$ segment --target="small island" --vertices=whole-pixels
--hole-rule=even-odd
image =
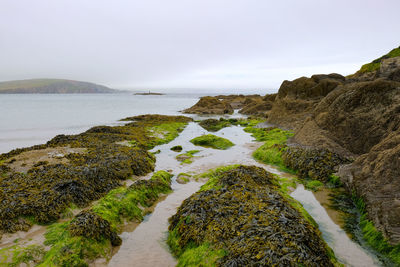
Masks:
[[[164,95],[166,94],[154,92],[150,92],[150,90],[147,92],[138,92],[133,95]]]

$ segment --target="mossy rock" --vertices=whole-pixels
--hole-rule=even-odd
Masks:
[[[210,134],[206,135],[205,135],[194,138],[189,141],[195,145],[211,148],[225,150],[235,145],[232,142],[225,138],[220,137]]]
[[[216,132],[222,129],[223,128],[232,126],[232,124],[230,121],[223,118],[218,119],[220,120],[214,119],[208,119],[200,121],[199,124],[200,126],[208,131],[212,132]]]
[[[192,177],[190,174],[185,173],[182,173],[178,174],[178,175],[176,179],[176,183],[177,182],[180,184],[185,184],[189,182]]]

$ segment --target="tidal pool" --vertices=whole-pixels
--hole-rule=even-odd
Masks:
[[[172,185],[173,192],[155,206],[154,211],[150,214],[132,231],[123,232],[121,236],[123,243],[107,265],[112,266],[176,266],[176,260],[171,254],[166,243],[168,226],[168,218],[175,214],[182,201],[197,191],[203,183],[192,181],[186,184],[180,184],[176,182],[176,177],[180,173],[198,174],[219,166],[232,164],[255,165],[264,168],[268,171],[284,177],[294,176],[280,171],[274,167],[257,162],[252,157],[252,152],[263,143],[255,142],[251,134],[244,132],[242,127],[236,126],[225,128],[213,134],[226,138],[236,145],[226,150],[218,150],[196,146],[189,142],[192,138],[210,133],[192,121],[176,139],[169,143],[155,147],[153,151],[161,150],[156,156],[156,170],[168,170],[174,174]],[[325,240],[334,251],[339,261],[347,266],[381,266],[379,260],[350,239],[342,229],[330,219],[326,211],[320,204],[311,191],[306,190],[300,185],[291,194],[293,198],[297,199],[317,222]],[[188,164],[182,163],[175,159],[177,155],[191,150],[200,150],[192,159],[194,163]],[[178,153],[170,150],[170,148],[180,144],[184,149]]]

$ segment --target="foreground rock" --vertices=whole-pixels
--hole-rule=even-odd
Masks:
[[[207,96],[208,97],[203,97],[193,106],[183,111],[184,113],[193,114],[220,114],[218,115],[227,114],[232,114],[234,110],[230,104],[226,102],[224,102],[215,97],[211,97]]]
[[[179,256],[179,265],[199,265],[206,264],[221,266],[333,266],[330,253],[321,238],[319,230],[304,218],[299,211],[292,206],[285,197],[280,194],[276,179],[264,169],[252,166],[240,166],[219,174],[216,181],[215,178],[203,187],[203,191],[197,193],[185,200],[174,216],[170,218],[170,232],[169,243],[174,252]]]

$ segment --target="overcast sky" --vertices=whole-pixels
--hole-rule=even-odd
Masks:
[[[361,65],[374,59],[400,45],[400,0],[394,0],[272,0],[98,0],[0,0],[0,81],[33,78],[62,78],[95,82],[115,88],[196,88],[228,90],[233,88],[248,89],[259,89],[266,92],[275,92],[283,80],[320,73],[338,72],[345,75],[355,72]]]

